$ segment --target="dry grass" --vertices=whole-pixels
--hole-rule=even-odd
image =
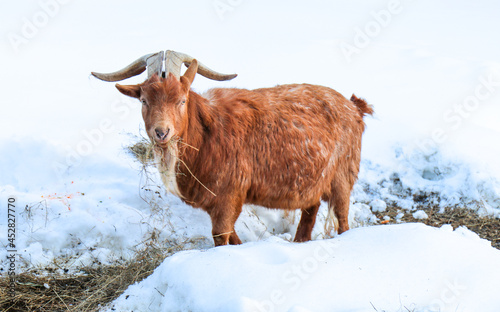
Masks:
[[[154,156],[153,152],[154,150],[154,146],[149,139],[143,137],[139,138],[137,136],[137,141],[136,143],[126,147],[126,151],[136,158],[139,162],[145,166],[152,165],[154,161]]]
[[[178,251],[185,249],[185,245],[175,245],[168,248],[159,248],[150,244],[144,251],[138,252],[136,257],[124,264],[81,268],[78,275],[57,274],[41,275],[33,271],[20,274],[16,276],[15,297],[11,297],[7,292],[8,286],[8,279],[4,278],[0,279],[0,310],[5,312],[28,311],[96,311],[122,294],[129,285],[139,282],[151,274],[154,270],[167,257]]]

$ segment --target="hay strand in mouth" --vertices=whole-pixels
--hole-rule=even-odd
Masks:
[[[170,184],[176,184],[174,180],[179,173],[178,166],[175,166],[176,163],[182,164],[194,179],[213,196],[218,196],[201,182],[194,174],[183,160],[179,157],[177,145],[180,144],[199,151],[199,149],[185,142],[180,137],[173,137],[165,146],[161,146],[150,140],[143,138],[135,144],[128,147],[128,151],[140,162],[145,166],[151,165],[154,161],[156,159],[158,170],[162,176],[162,180],[167,190],[181,197],[182,197],[179,191]],[[169,154],[165,156],[165,150]]]
[[[204,188],[211,194],[215,197],[217,195],[201,182],[192,172],[185,162],[176,154],[177,155],[171,155],[177,159],[175,160],[184,165],[184,166],[193,178]],[[179,138],[175,138],[175,142],[176,146],[178,142],[179,143],[188,146],[198,151],[200,150],[182,141],[183,140]],[[173,141],[172,139],[169,143]],[[170,149],[169,147],[169,151],[170,153]]]
[[[184,142],[181,140],[179,140],[178,143],[180,143],[193,149],[197,151],[199,151],[199,149],[189,144]]]
[[[215,197],[217,195],[207,187],[193,174],[189,168],[185,163],[185,162],[180,159],[178,159],[186,168],[193,178],[202,186]]]

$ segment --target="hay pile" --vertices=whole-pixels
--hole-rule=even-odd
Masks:
[[[165,258],[181,250],[185,250],[187,245],[195,241],[190,241],[180,245],[173,245],[168,248],[160,248],[150,243],[145,250],[137,253],[135,258],[120,265],[113,265],[81,268],[79,273],[75,275],[42,272],[42,270],[34,270],[17,275],[14,298],[7,293],[9,280],[5,278],[0,279],[0,311],[20,311],[96,311],[122,294],[129,285],[139,282],[151,274],[156,267],[160,265]]]

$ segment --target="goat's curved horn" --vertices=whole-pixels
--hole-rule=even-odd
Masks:
[[[111,82],[123,80],[140,74],[146,70],[148,57],[149,58],[158,53],[148,54],[143,56],[136,60],[126,67],[118,71],[111,73],[102,73],[92,72],[91,74],[97,78],[102,80]]]
[[[144,55],[123,69],[112,73],[101,73],[91,72],[92,75],[99,79],[110,82],[123,80],[140,74],[148,68],[148,79],[156,72],[161,76],[163,59],[165,63],[166,76],[170,72],[179,79],[182,64],[189,66],[194,58],[186,54],[169,50],[167,50],[164,58],[164,52],[162,51],[155,53]],[[236,74],[225,74],[219,73],[209,68],[201,63],[198,63],[198,73],[210,79],[219,81],[230,80],[236,77]]]
[[[166,76],[170,72],[177,77],[181,76],[180,75],[181,66],[183,63],[188,67],[194,58],[186,54],[169,50],[166,50],[165,62]],[[238,74],[225,74],[219,73],[209,68],[202,63],[198,62],[198,68],[197,73],[207,78],[214,80],[221,81],[230,80],[236,77]]]

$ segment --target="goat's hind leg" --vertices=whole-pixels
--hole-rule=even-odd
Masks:
[[[338,234],[341,234],[349,229],[348,217],[349,213],[350,199],[350,195],[352,188],[353,182],[348,181],[348,183],[343,183],[333,184],[332,189],[332,194],[333,194],[329,200],[329,209],[333,211],[338,222],[338,228],[337,230]]]

